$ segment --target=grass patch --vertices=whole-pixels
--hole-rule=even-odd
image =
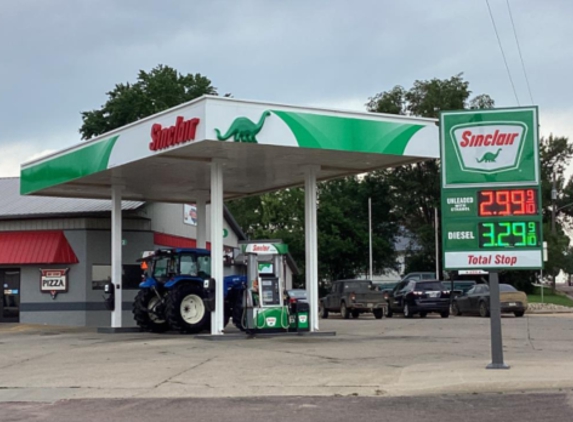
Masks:
[[[557,292],[553,294],[549,288],[544,288],[544,293],[543,302],[541,299],[541,288],[537,287],[536,286],[534,294],[528,295],[528,299],[529,303],[543,303],[541,302],[571,307],[573,307],[573,300],[563,294]]]

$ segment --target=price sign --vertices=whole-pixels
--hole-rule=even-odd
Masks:
[[[542,267],[542,218],[540,198],[539,167],[539,149],[537,131],[537,107],[504,110],[478,110],[442,113],[440,123],[441,135],[442,189],[442,240],[445,269],[452,270],[465,269],[537,269]]]
[[[498,216],[537,215],[539,211],[537,201],[537,189],[501,189],[499,190],[483,190],[478,192],[478,213],[479,217]]]
[[[539,223],[532,221],[528,222],[518,221],[494,221],[496,222],[478,223],[478,242],[479,248],[485,249],[498,247],[509,248],[519,248],[540,247],[539,230]]]

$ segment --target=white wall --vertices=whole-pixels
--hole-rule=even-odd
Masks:
[[[154,203],[147,203],[137,212],[140,216],[151,219],[151,230],[155,232],[196,239],[197,235],[197,230],[195,226],[189,225],[184,223],[184,204]],[[224,240],[225,246],[238,247],[238,237],[225,220],[224,227],[227,231],[228,235]],[[210,206],[207,204],[207,241],[211,241],[210,230]]]

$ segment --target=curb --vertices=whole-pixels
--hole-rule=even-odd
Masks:
[[[222,335],[199,334],[194,337],[197,339],[212,341],[227,341],[246,340],[268,338],[293,337],[329,337],[336,336],[336,331],[322,331],[320,332],[286,332],[268,333],[262,332],[251,334],[247,334],[243,332],[239,333],[230,333]]]
[[[526,315],[539,314],[569,314],[573,313],[573,309],[569,310],[542,310],[530,311],[526,311]]]
[[[97,329],[97,333],[111,334],[124,333],[138,333],[143,331],[138,327],[98,327]]]

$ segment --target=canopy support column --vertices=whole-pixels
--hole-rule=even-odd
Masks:
[[[320,169],[320,166],[308,166],[304,168],[305,172],[305,247],[306,259],[305,263],[306,271],[305,277],[307,296],[309,300],[310,308],[310,331],[319,331],[318,317],[317,313],[319,308],[318,301],[318,268],[317,237],[317,188],[316,183],[317,175]]]
[[[197,214],[197,223],[196,234],[197,248],[201,248],[205,249],[207,245],[207,223],[206,200],[206,195],[202,193],[197,196],[196,206]]]
[[[111,264],[112,268],[111,275],[111,279],[114,286],[114,309],[111,318],[111,326],[114,328],[122,327],[122,276],[122,186],[113,184],[112,189],[111,248]]]
[[[215,309],[211,317],[211,335],[217,335],[223,334],[224,325],[223,321],[224,317],[224,282],[223,231],[224,227],[223,206],[223,162],[214,158],[211,162],[211,212],[210,227],[211,249],[211,277],[216,280]]]

